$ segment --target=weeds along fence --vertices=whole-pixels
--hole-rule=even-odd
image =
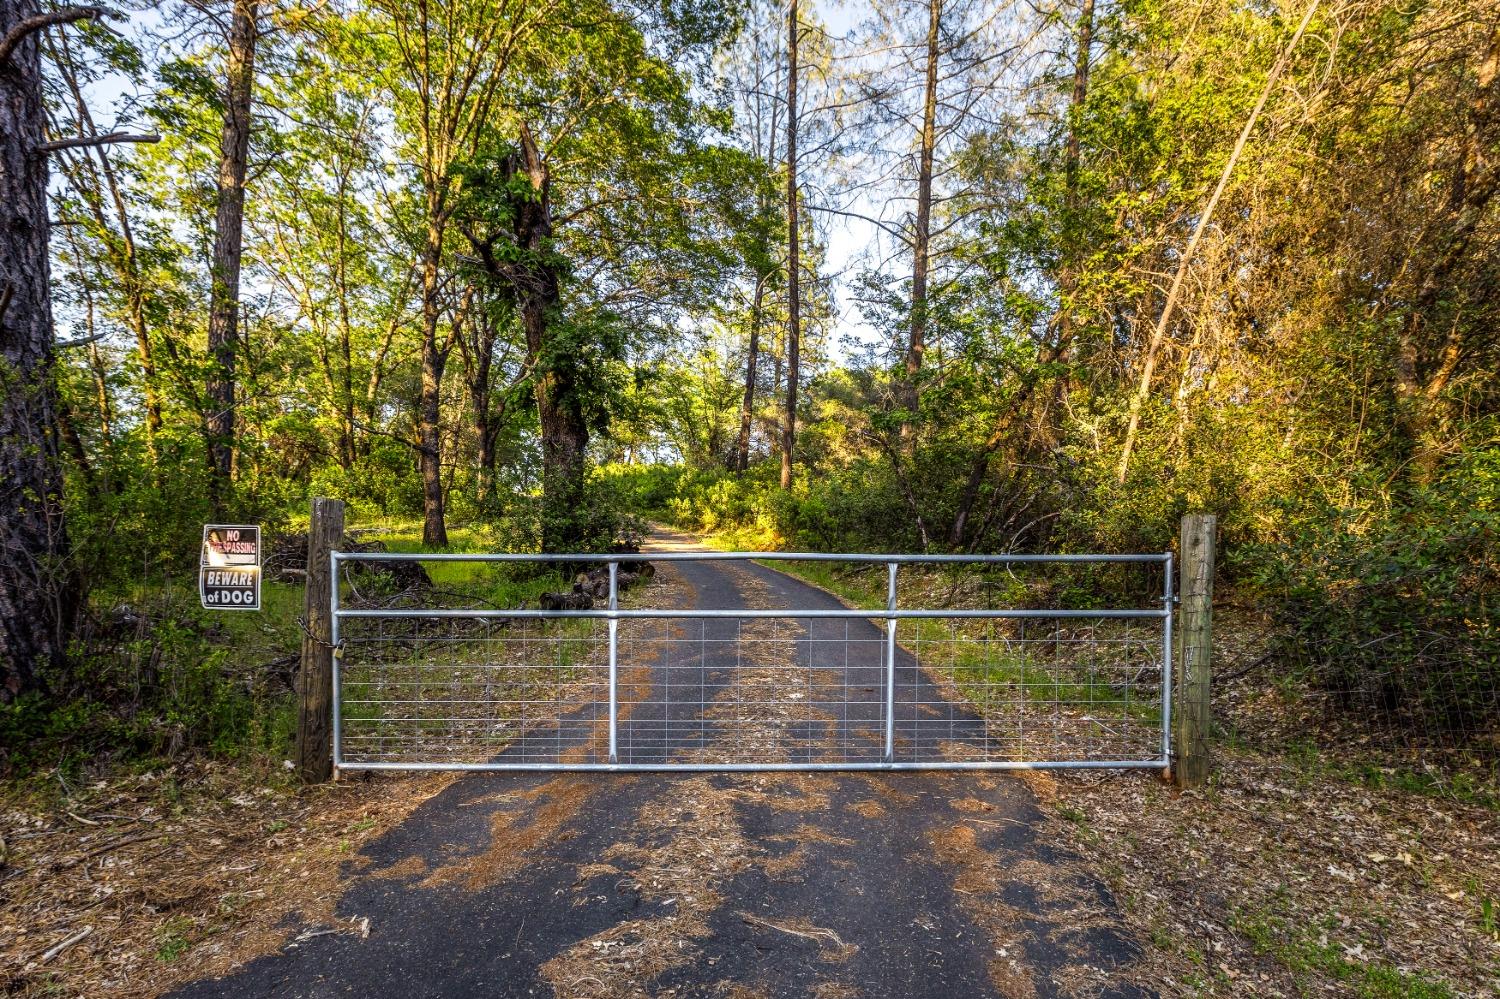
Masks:
[[[1494,641],[1476,641],[1458,630],[1415,629],[1377,634],[1324,627],[1311,622],[1273,637],[1270,649],[1236,683],[1241,689],[1254,684],[1256,700],[1266,707],[1239,711],[1238,727],[1249,739],[1302,751],[1316,750],[1354,761],[1372,783],[1413,782],[1480,791],[1500,802],[1500,658]]]
[[[1500,775],[1500,632],[1490,605],[1492,548],[1476,541],[1448,559],[1451,570],[1426,568],[1431,553],[1401,561],[1400,546],[1385,542],[1374,552],[1322,554],[1298,571],[1297,599],[1250,637],[1234,625],[1221,629],[1214,662],[1216,724],[1229,739],[1267,748],[1317,751],[1324,763],[1360,772],[1372,780],[1483,788],[1494,798]],[[6,721],[7,766],[124,755],[173,756],[194,752],[283,751],[295,721],[292,700],[303,597],[298,574],[267,586],[265,611],[250,616],[202,612],[189,585],[170,573],[148,571],[87,614],[74,641],[74,668],[53,683],[54,711],[12,712]],[[1012,747],[1037,751],[1043,731],[1063,731],[1071,711],[1101,724],[1109,710],[1121,712],[1141,730],[1157,723],[1149,645],[1139,623],[935,618],[897,621],[898,647],[944,679],[942,701],[920,706],[933,734],[952,721],[929,714],[960,702],[989,719],[992,738],[1008,715],[1016,720]],[[937,563],[904,566],[898,576],[899,606],[968,610],[1151,607],[1163,591],[1160,565],[1109,563],[1036,565]],[[513,663],[551,663],[515,674],[517,718],[535,729],[534,715],[562,703],[604,703],[598,666],[607,652],[607,621],[549,622],[491,620],[463,625],[413,620],[405,637],[386,627],[386,649],[369,651],[391,663],[411,642],[456,649],[462,656],[505,649]],[[571,589],[571,570],[560,566],[379,560],[345,567],[342,584],[350,607],[509,609],[535,605],[539,592]],[[671,656],[673,677],[690,676],[694,646],[718,640],[712,628],[682,620],[669,624],[622,620],[618,636],[629,656]],[[854,606],[876,612],[886,603],[885,565],[812,561],[778,566],[834,591]],[[807,621],[751,622],[734,639],[763,678],[779,658],[790,702],[792,662],[807,649]],[[472,705],[451,716],[464,723],[472,760],[510,745],[504,728],[478,729],[481,717]],[[840,738],[869,740],[858,732],[865,684],[850,684],[851,719]],[[829,632],[855,624],[823,622],[820,636],[864,655],[859,635]],[[739,722],[748,727],[760,706],[747,685],[727,699],[744,703]],[[820,673],[803,670],[803,704],[817,701]],[[783,713],[784,731],[809,731],[820,719]],[[622,589],[623,606],[639,606],[640,588]],[[585,728],[596,735],[604,715],[594,714]],[[886,622],[872,613],[862,619],[879,630]],[[351,721],[370,706],[352,705]],[[493,686],[479,701],[504,693]]]

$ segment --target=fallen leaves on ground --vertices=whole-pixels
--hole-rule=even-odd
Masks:
[[[367,917],[334,914],[336,902],[347,886],[340,874],[358,874],[360,845],[396,824],[449,781],[437,776],[350,779],[314,788],[298,788],[278,772],[210,764],[185,766],[76,784],[54,773],[42,783],[6,787],[0,800],[0,960],[6,969],[0,990],[10,995],[149,996],[194,979],[223,974],[245,961],[284,946],[335,932],[365,937],[371,930]]]
[[[1055,835],[1109,881],[1129,923],[1152,947],[1136,972],[1139,981],[1177,995],[1445,995],[1500,994],[1500,939],[1484,916],[1484,899],[1500,897],[1500,814],[1484,807],[1392,790],[1377,790],[1303,768],[1275,755],[1226,750],[1217,758],[1214,782],[1207,788],[1182,793],[1152,777],[1126,775],[1036,774],[1028,778],[1047,806]]]

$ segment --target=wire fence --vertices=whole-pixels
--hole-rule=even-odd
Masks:
[[[1426,635],[1419,641],[1353,641],[1337,630],[1269,631],[1259,624],[1252,635],[1225,634],[1219,646],[1214,693],[1214,715],[1232,742],[1265,751],[1288,754],[1311,765],[1337,770],[1371,784],[1403,786],[1500,802],[1500,661],[1493,647],[1450,648]]]

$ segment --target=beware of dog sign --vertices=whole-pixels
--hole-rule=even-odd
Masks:
[[[203,608],[212,609],[260,610],[261,572],[260,528],[253,525],[205,525],[200,564],[200,597]]]

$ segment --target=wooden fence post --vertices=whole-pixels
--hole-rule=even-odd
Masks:
[[[312,500],[309,530],[305,596],[305,624],[298,689],[300,694],[298,741],[299,773],[304,783],[319,783],[330,780],[333,772],[331,723],[333,650],[330,608],[331,587],[337,584],[330,573],[330,552],[337,548],[343,536],[344,504],[340,500],[316,498]]]
[[[1198,787],[1206,782],[1210,771],[1212,607],[1216,517],[1210,514],[1187,514],[1181,520],[1179,552],[1180,605],[1174,702],[1174,774],[1177,785],[1182,788]]]

